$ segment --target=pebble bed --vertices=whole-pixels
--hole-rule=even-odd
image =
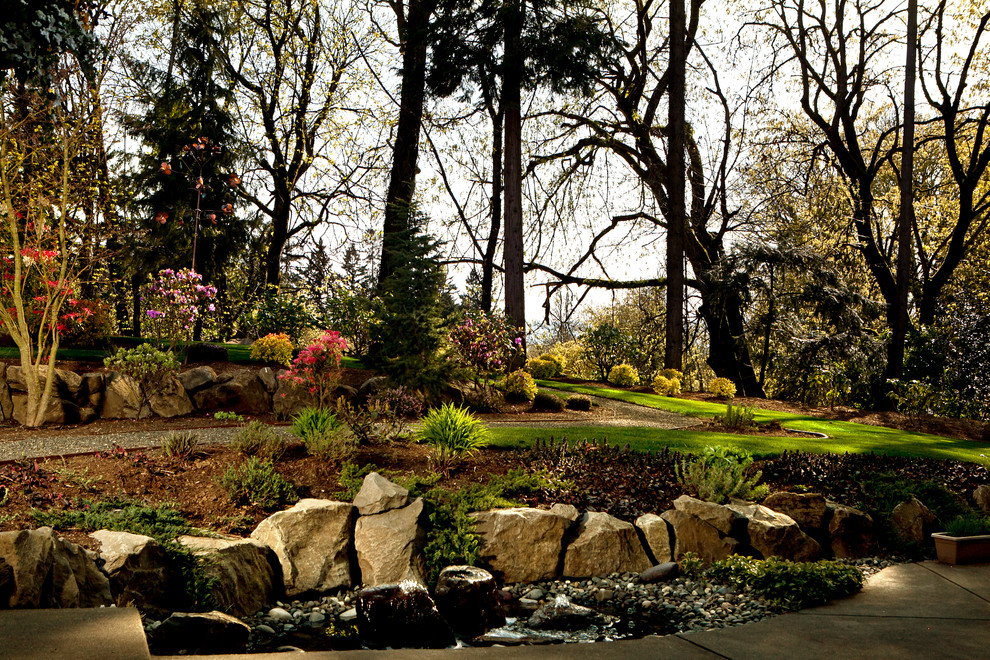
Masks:
[[[539,643],[607,641],[648,635],[710,630],[754,622],[780,613],[773,604],[742,589],[691,579],[681,576],[665,582],[644,585],[636,573],[616,573],[609,576],[511,585],[501,594],[508,602],[509,624],[487,640],[486,645],[512,642],[513,638]],[[353,629],[356,618],[356,589],[312,600],[279,602],[272,608],[244,619],[252,630],[250,648],[255,651],[321,650],[330,648],[327,630],[341,632]],[[526,628],[526,621],[531,612],[563,595],[571,602],[591,608],[604,615],[604,621],[577,631],[533,631]],[[866,578],[898,562],[889,559],[867,558],[841,561],[859,568]],[[158,626],[158,622],[148,621],[145,627],[150,630]],[[471,640],[462,640],[462,645],[472,645]]]

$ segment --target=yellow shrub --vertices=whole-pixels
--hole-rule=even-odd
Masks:
[[[667,377],[664,375],[657,375],[652,383],[652,387],[655,393],[662,396],[672,396],[681,393],[681,383],[680,379]],[[675,370],[664,370],[667,371],[677,371]]]
[[[504,382],[504,386],[506,393],[520,397],[530,401],[534,399],[538,389],[534,379],[530,374],[525,371],[520,369],[507,375]]]
[[[251,351],[251,360],[274,362],[282,364],[286,366],[290,366],[292,361],[292,344],[288,335],[284,333],[277,334],[268,334],[258,339],[252,344]]]
[[[636,369],[631,365],[625,363],[613,366],[608,375],[608,381],[613,384],[621,386],[632,386],[640,384],[640,378]]]
[[[665,369],[660,373],[663,377],[669,380],[675,380],[682,381],[683,379],[683,374],[681,371],[674,369]]]
[[[717,377],[709,383],[708,389],[710,393],[718,397],[731,398],[736,394],[736,387],[732,381],[723,377]]]
[[[536,379],[544,379],[551,378],[559,374],[556,363],[541,356],[526,361],[526,368],[532,375]]]

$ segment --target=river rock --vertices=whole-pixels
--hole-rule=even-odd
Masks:
[[[923,545],[929,541],[930,535],[935,529],[936,517],[932,511],[913,495],[908,501],[898,504],[893,510],[891,518],[892,525],[902,539],[908,542]]]
[[[172,655],[176,654],[189,655],[220,655],[246,653],[251,630],[249,626],[235,617],[216,611],[204,613],[175,613],[170,616],[149,634],[149,647],[154,655]]]
[[[183,608],[185,599],[184,586],[181,575],[156,540],[147,536],[118,531],[100,530],[89,535],[100,543],[99,556],[104,562],[103,571],[108,575],[114,600],[118,606],[133,606],[150,616],[157,618]]]
[[[678,576],[680,571],[679,566],[676,562],[663,562],[648,569],[640,574],[639,578],[642,583],[646,584],[650,584],[672,580]]]
[[[354,545],[361,573],[361,582],[366,586],[393,584],[408,580],[425,584],[426,571],[422,551],[427,537],[421,523],[424,509],[423,498],[416,498],[412,503],[405,507],[373,515],[359,517],[355,526]]]
[[[445,648],[453,645],[455,641],[452,631],[440,615],[435,604],[424,586],[412,581],[404,581],[399,584],[390,584],[366,587],[357,594],[357,624],[360,635],[366,644],[377,647],[406,648]]]
[[[732,537],[723,535],[719,530],[702,519],[673,508],[660,515],[673,529],[675,541],[674,554],[674,560],[679,561],[688,551],[696,554],[702,562],[706,565],[737,553],[739,549],[739,541]]]
[[[0,532],[0,594],[7,596],[0,604],[0,608],[50,608],[93,607],[110,605],[112,601],[109,580],[97,567],[94,554],[75,544],[57,537],[50,527],[43,527],[33,530]]]
[[[856,558],[872,556],[877,550],[877,544],[872,517],[866,513],[852,507],[836,503],[828,500],[826,505],[831,512],[831,517],[828,528],[832,552],[836,558]]]
[[[349,588],[353,586],[350,547],[352,542],[355,510],[351,504],[320,499],[303,499],[289,509],[274,514],[260,523],[250,536],[273,550],[281,565],[285,591],[288,596],[295,596],[308,591],[323,592],[342,587]]]
[[[602,512],[586,512],[578,520],[576,530],[577,535],[566,549],[563,571],[564,575],[570,577],[591,577],[616,572],[641,572],[652,566],[633,525]]]
[[[527,621],[527,627],[538,630],[575,630],[584,628],[601,622],[604,618],[592,609],[572,603],[565,595],[558,595],[557,597],[543,604]]]
[[[655,563],[671,562],[673,556],[673,550],[671,540],[671,529],[667,521],[655,514],[650,513],[639,516],[635,522],[635,526],[643,536],[648,549]]]
[[[799,493],[781,491],[770,494],[763,502],[764,506],[774,511],[785,514],[794,520],[803,529],[807,531],[822,529],[825,524],[827,509],[824,496],[816,493]]]
[[[179,536],[178,541],[199,556],[208,559],[204,571],[207,576],[216,580],[213,592],[218,608],[236,616],[247,616],[255,613],[282,594],[282,580],[278,559],[269,547],[254,539]]]
[[[364,516],[376,514],[406,506],[409,502],[409,491],[391,482],[376,472],[372,472],[365,477],[361,488],[355,497],[353,503],[360,515]]]
[[[802,531],[796,522],[788,516],[758,504],[731,503],[726,506],[746,520],[746,528],[750,546],[765,558],[775,556],[794,561],[815,561],[821,557],[822,549],[818,542]]]
[[[572,521],[548,511],[524,507],[505,509],[500,509],[471,514],[477,521],[475,530],[481,538],[479,556],[504,583],[535,582],[556,577],[562,551],[564,535]]]
[[[435,592],[435,602],[440,613],[456,633],[468,636],[477,636],[505,624],[505,618],[497,594],[497,586],[493,575],[483,569],[471,566],[449,566],[440,571]]]

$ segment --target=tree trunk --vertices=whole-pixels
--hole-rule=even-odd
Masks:
[[[281,190],[276,193],[277,197],[273,206],[273,211],[271,217],[272,232],[265,259],[265,281],[267,285],[278,286],[280,279],[280,270],[281,256],[288,237],[288,231],[291,209],[288,190]]]
[[[683,351],[684,262],[685,202],[685,133],[686,21],[684,0],[670,0],[670,42],[668,119],[669,131],[667,162],[667,188],[670,211],[667,216],[666,266],[667,270],[665,338],[666,342],[664,368],[681,370]]]
[[[500,101],[498,110],[493,117],[492,137],[493,141],[492,162],[491,225],[482,264],[481,299],[481,307],[484,312],[491,313],[494,281],[494,262],[502,221],[502,200],[503,188],[502,184],[504,108]]]
[[[521,160],[521,94],[523,61],[520,42],[524,11],[523,0],[514,0],[506,18],[505,29],[505,51],[502,95],[505,111],[504,215],[505,306],[507,319],[524,337],[526,325],[524,297]]]

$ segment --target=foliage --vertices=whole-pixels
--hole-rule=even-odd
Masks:
[[[502,387],[507,394],[523,400],[529,401],[533,400],[538,390],[535,380],[529,373],[523,370],[516,370],[506,376],[502,383]]]
[[[273,463],[269,460],[262,460],[256,456],[251,456],[243,464],[230,466],[218,481],[235,504],[248,504],[268,510],[296,501],[297,497],[294,487],[275,470]]]
[[[48,80],[60,57],[65,53],[73,53],[82,64],[87,64],[99,47],[97,40],[84,23],[84,14],[74,0],[19,0],[5,4],[3,18],[0,22],[0,76],[0,85],[6,85],[8,73],[13,73],[15,79],[22,83],[30,81],[41,83]]]
[[[917,380],[905,381],[893,379],[887,381],[891,387],[889,397],[895,402],[897,411],[916,420],[923,415],[936,415],[939,409],[940,393],[929,384]]]
[[[327,409],[310,407],[306,407],[294,416],[291,421],[290,432],[304,442],[313,436],[327,433],[342,428],[342,423],[333,412]]]
[[[292,343],[288,335],[284,333],[266,335],[255,340],[251,347],[251,359],[257,361],[278,363],[288,367],[292,365]]]
[[[583,357],[594,365],[600,380],[605,381],[613,367],[627,359],[629,354],[629,338],[610,322],[600,322],[592,327],[581,336],[580,341],[583,348]]]
[[[340,462],[349,458],[356,451],[357,438],[339,417],[328,409],[307,407],[293,417],[290,430],[295,436],[299,437],[309,453],[332,462]]]
[[[229,411],[216,411],[213,416],[216,420],[221,421],[227,421],[244,422],[244,416],[235,412]]]
[[[365,357],[368,353],[380,318],[381,310],[380,301],[369,291],[358,291],[355,282],[349,286],[340,282],[332,282],[329,288],[329,294],[323,303],[326,309],[322,320],[325,326],[337,328],[348,341],[349,353],[356,357]]]
[[[503,371],[508,364],[514,352],[521,343],[510,324],[501,315],[489,315],[482,311],[470,311],[463,322],[452,329],[448,335],[449,340],[457,350],[457,358],[467,367],[482,377],[487,386],[491,374]]]
[[[590,411],[592,406],[592,402],[590,398],[584,395],[577,394],[568,396],[566,402],[566,408],[579,411]]]
[[[190,339],[202,309],[211,312],[215,311],[213,300],[216,294],[216,287],[202,284],[202,276],[189,268],[177,271],[168,268],[162,270],[143,288],[141,297],[147,318],[146,322],[152,335],[160,346],[165,346],[170,351],[174,351],[179,341]]]
[[[665,347],[665,289],[654,287],[629,290],[617,301],[613,301],[610,305],[590,311],[589,326],[594,329],[606,324],[618,331],[614,336],[617,359],[612,363],[628,362],[647,380],[661,370]],[[600,335],[595,340],[596,344],[606,336]]]
[[[625,363],[613,366],[608,374],[608,382],[620,386],[626,387],[638,385],[640,381],[639,373],[632,365]]]
[[[974,513],[964,515],[960,515],[947,521],[944,525],[945,533],[951,536],[960,537],[969,536],[990,535],[990,517],[982,514]]]
[[[328,406],[341,374],[341,358],[347,342],[335,331],[327,331],[314,342],[300,351],[299,355],[293,360],[291,368],[279,377],[300,386],[308,387],[310,393],[315,394],[319,407]]]
[[[536,379],[548,379],[558,376],[561,372],[558,362],[540,356],[540,357],[529,359],[526,364],[526,368],[532,375]]]
[[[578,378],[592,379],[597,377],[597,367],[585,357],[586,353],[584,346],[580,341],[568,341],[552,345],[549,351],[538,357],[545,359],[552,359],[561,364],[562,374]]]
[[[965,502],[938,480],[929,478],[906,478],[903,473],[885,470],[865,474],[859,478],[860,497],[866,508],[883,520],[888,520],[896,506],[915,497],[924,503],[934,514],[943,523],[956,517],[968,514],[970,510]]]
[[[60,346],[82,348],[104,347],[108,338],[114,334],[114,324],[108,312],[107,306],[100,300],[85,300],[69,298],[65,300],[65,305],[61,318],[64,329],[61,333]]]
[[[733,431],[744,431],[755,427],[755,409],[750,406],[734,406],[731,400],[726,405],[726,411],[724,415],[715,418],[721,425]]]
[[[541,390],[534,396],[532,409],[535,411],[558,412],[564,410],[564,400],[556,394]]]
[[[307,303],[301,296],[272,285],[267,285],[249,310],[242,315],[238,322],[239,328],[250,336],[258,338],[278,334],[287,335],[290,342],[295,344],[306,329],[315,327],[316,321]]]
[[[652,388],[657,395],[664,396],[673,396],[681,393],[681,381],[677,378],[670,378],[661,374],[656,376],[653,380],[652,384]]]
[[[847,596],[859,590],[863,584],[863,576],[859,568],[835,561],[825,560],[814,562],[794,562],[775,557],[759,559],[734,555],[726,559],[715,562],[704,572],[705,577],[714,581],[750,589],[755,595],[769,599],[783,609],[799,609],[824,604],[833,599]]]
[[[422,413],[423,403],[419,397],[401,387],[382,389],[373,395],[363,404],[355,405],[344,397],[337,398],[336,407],[336,416],[351,429],[359,444],[369,444],[377,440],[384,442],[391,442],[406,431],[406,418],[417,417]]]
[[[717,503],[723,503],[734,497],[750,500],[759,499],[765,496],[769,490],[767,484],[757,485],[763,473],[758,470],[750,476],[746,474],[753,462],[753,457],[748,451],[736,448],[717,446],[707,446],[701,454],[692,461],[682,461],[676,468],[676,474],[679,482],[689,491],[701,499]]]
[[[675,380],[682,381],[684,377],[682,372],[676,369],[666,368],[661,371],[659,375],[670,380]]]
[[[283,436],[270,426],[258,420],[253,420],[238,431],[231,442],[231,446],[234,450],[249,456],[257,456],[270,461],[275,462],[279,460],[287,449],[287,442]]]
[[[178,361],[173,352],[159,350],[150,344],[141,344],[133,348],[120,348],[112,355],[104,359],[104,364],[107,368],[121,373],[134,379],[140,390],[139,394],[143,406],[153,394],[161,394],[172,388],[179,366]]]
[[[717,397],[726,398],[731,398],[735,396],[736,390],[735,384],[727,378],[719,377],[714,379],[708,384],[708,392]]]
[[[432,451],[431,464],[445,476],[449,476],[452,469],[463,459],[470,456],[488,444],[488,431],[484,424],[467,410],[449,403],[429,411],[422,419],[422,425],[416,435],[417,441],[429,446]]]
[[[171,431],[162,437],[160,441],[161,449],[166,457],[187,460],[193,455],[199,442],[199,435],[190,431]]]

